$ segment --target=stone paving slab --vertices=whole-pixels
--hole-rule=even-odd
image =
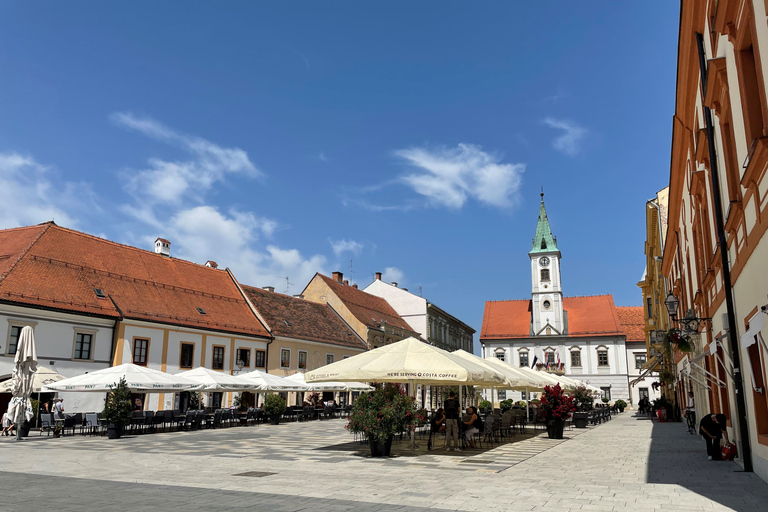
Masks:
[[[111,441],[101,437],[35,438],[19,443],[0,441],[3,473],[0,477],[0,497],[13,496],[9,501],[0,500],[0,510],[26,510],[25,499],[37,500],[59,486],[63,492],[55,510],[107,509],[139,499],[151,510],[154,502],[190,510],[249,507],[259,510],[423,510],[606,510],[659,511],[680,510],[723,510],[768,511],[768,485],[753,474],[742,473],[734,462],[707,462],[702,439],[689,435],[679,423],[660,424],[625,413],[607,423],[587,430],[565,432],[567,439],[560,441],[537,436],[483,451],[445,452],[440,450],[386,459],[365,457],[366,447],[352,451],[331,448],[350,443],[351,436],[344,430],[342,420],[203,431],[146,435]],[[233,476],[251,472],[275,474],[260,476]]]

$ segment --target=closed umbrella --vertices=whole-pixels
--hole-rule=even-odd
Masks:
[[[137,393],[154,393],[175,392],[191,390],[200,390],[204,385],[185,377],[164,372],[129,363],[102,369],[43,386],[43,392],[51,391],[68,392],[109,392],[118,384],[121,379],[125,379],[128,388]]]
[[[34,374],[37,369],[37,357],[32,327],[24,326],[20,334],[15,357],[15,364],[12,374],[12,397],[8,409],[8,414],[13,420],[16,425],[16,437],[17,441],[21,440],[21,428],[24,421],[29,421],[35,416],[29,398],[32,392],[32,383]]]

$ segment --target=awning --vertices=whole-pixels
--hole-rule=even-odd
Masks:
[[[643,372],[635,379],[630,382],[630,387],[632,387],[642,380],[650,373],[658,369],[661,363],[661,361],[657,354],[646,363],[642,366]]]
[[[762,336],[758,336],[764,327],[764,317],[762,312],[759,311],[749,319],[749,328],[740,339],[741,348],[745,349],[755,343],[758,337],[762,338]]]

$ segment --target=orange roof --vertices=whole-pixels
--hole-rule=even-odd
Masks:
[[[10,302],[109,317],[136,319],[268,338],[269,334],[250,309],[227,272],[116,243],[49,223],[40,226],[39,236],[30,242],[31,233],[25,229],[0,230],[0,247],[25,247],[16,264],[0,277],[0,300]],[[93,289],[101,289],[108,297],[99,299]]]
[[[339,298],[357,319],[369,327],[378,329],[382,323],[404,329],[413,332],[412,328],[404,321],[385,299],[375,296],[357,288],[340,283],[328,277],[318,273],[319,276]]]
[[[574,297],[564,297],[564,309],[567,313],[568,329],[567,336],[572,337],[578,337],[612,335],[623,334],[623,328],[619,320],[611,294],[598,296]],[[486,305],[481,333],[481,339],[525,338],[531,338],[531,300],[513,300],[511,301],[487,301]]]
[[[631,342],[645,342],[645,335],[644,326],[645,328],[644,308],[640,306],[634,307],[616,307],[617,313],[626,335],[626,341]]]
[[[329,305],[317,303],[294,297],[249,286],[243,285],[243,290],[271,329],[273,335],[315,341],[358,349],[367,349],[367,345],[332,309]]]

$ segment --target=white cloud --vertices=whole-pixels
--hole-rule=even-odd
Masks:
[[[91,187],[87,184],[57,181],[50,168],[37,162],[30,156],[25,156],[15,152],[0,152],[0,189],[2,196],[0,203],[0,229],[30,225],[52,220],[61,225],[71,227],[77,226],[76,213],[83,209],[97,209]]]
[[[572,121],[566,120],[561,120],[548,117],[544,119],[543,123],[552,128],[563,130],[563,134],[553,140],[552,144],[555,149],[567,155],[572,157],[578,154],[581,142],[587,134],[587,130]]]
[[[239,174],[251,177],[256,177],[261,175],[244,150],[237,148],[225,148],[199,137],[190,136],[173,130],[159,122],[149,118],[139,118],[130,113],[114,113],[110,117],[116,124],[139,132],[148,137],[177,146],[193,156],[193,160],[179,161],[168,161],[157,158],[150,158],[146,169],[126,171],[126,191],[146,202],[176,204],[185,199],[191,199],[202,202],[205,193],[217,183],[223,181],[227,174]]]
[[[323,162],[327,162],[328,160],[328,159],[324,152],[320,152],[318,155],[317,159]]]
[[[433,205],[457,209],[462,207],[469,197],[486,204],[497,207],[508,207],[514,204],[521,182],[521,176],[525,169],[525,164],[502,164],[499,157],[483,151],[479,145],[461,143],[455,148],[440,147],[434,148],[415,147],[396,151],[396,155],[423,172],[409,174],[402,177],[402,181],[412,188],[415,192],[428,198]]]
[[[400,287],[404,282],[404,272],[396,267],[386,267],[382,275],[382,280],[388,282],[397,282]]]
[[[356,256],[359,255],[363,248],[363,244],[352,240],[343,239],[341,240],[336,240],[328,239],[331,246],[336,257],[340,257],[342,253],[349,252]]]

